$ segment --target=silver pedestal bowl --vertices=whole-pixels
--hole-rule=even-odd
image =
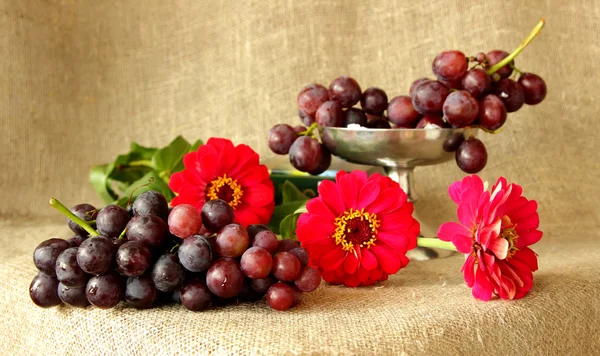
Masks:
[[[463,135],[467,133],[471,136],[476,136],[479,130],[470,128],[462,129],[377,129],[320,127],[320,135],[323,143],[335,156],[352,163],[382,167],[387,176],[399,183],[401,187],[407,194],[409,201],[414,202],[418,199],[415,189],[414,174],[415,167],[438,164],[453,160],[456,154],[444,151],[444,143],[451,139],[456,135]],[[420,247],[409,252],[409,258],[416,260],[426,260],[449,256],[452,252],[434,249]],[[438,227],[426,223],[427,219],[425,214],[415,209],[414,216],[421,224],[421,235],[427,237],[436,237]]]

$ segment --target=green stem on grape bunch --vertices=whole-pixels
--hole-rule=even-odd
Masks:
[[[59,201],[52,197],[49,201],[50,205],[55,208],[60,212],[78,225],[82,228],[89,233],[90,236],[99,236],[100,234],[95,230],[85,221],[81,219],[75,215]]]
[[[153,168],[152,161],[150,160],[140,160],[138,161],[133,161],[128,163],[127,165],[132,166],[139,166]]]
[[[180,244],[178,243],[172,247],[169,252],[172,253],[178,252],[177,251],[180,246]]]
[[[127,231],[126,227],[121,233],[118,238],[119,240],[124,239],[126,235],[126,229]]]
[[[310,125],[310,127],[305,131],[300,133],[300,135],[307,136],[311,136],[313,131],[318,127],[317,123],[315,122]]]
[[[514,51],[501,61],[497,63],[487,70],[488,77],[490,76],[503,67],[508,64],[512,62],[529,43],[538,35],[545,24],[545,20],[543,17],[529,35]]]
[[[457,251],[456,247],[450,242],[443,241],[438,239],[439,238],[417,238],[417,246],[424,247],[435,248],[449,250],[453,251]]]

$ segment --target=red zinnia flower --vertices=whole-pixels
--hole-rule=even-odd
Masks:
[[[303,247],[309,252],[311,264],[319,268],[325,281],[334,284],[344,284],[350,287],[362,285],[370,285],[378,281],[386,280],[389,274],[394,274],[401,268],[407,265],[409,261],[405,254],[409,250],[416,247],[416,238],[420,229],[419,223],[412,217],[413,205],[408,201],[405,193],[396,182],[379,174],[374,174],[367,178],[366,171],[355,171],[348,173],[342,171],[337,174],[336,183],[326,180],[321,182],[318,188],[319,196],[308,201],[306,207],[308,211],[298,218],[296,234]]]
[[[221,199],[227,202],[234,209],[235,221],[245,227],[251,224],[268,224],[274,209],[274,186],[270,179],[268,170],[265,165],[259,164],[259,155],[248,146],[243,144],[234,147],[230,140],[219,138],[210,138],[205,144],[200,146],[197,151],[186,154],[183,159],[185,169],[172,175],[169,182],[169,188],[178,195],[172,200],[171,205],[190,204],[201,210],[206,200]]]
[[[543,233],[538,230],[539,220],[536,201],[527,199],[522,196],[522,187],[514,183],[509,185],[504,177],[500,177],[494,186],[491,193],[484,190],[484,184],[478,176],[472,175],[449,186],[449,194],[458,207],[457,213],[460,223],[450,222],[444,224],[439,228],[438,236],[441,240],[453,242],[459,252],[465,253],[466,260],[462,268],[467,285],[472,288],[472,293],[475,298],[488,301],[494,293],[503,299],[522,298],[533,286],[533,272],[538,268],[537,255],[528,247],[541,239]]]

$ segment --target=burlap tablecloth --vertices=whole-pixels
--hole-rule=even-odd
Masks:
[[[564,354],[581,355],[600,354],[599,327],[600,312],[599,241],[600,154],[598,90],[600,9],[597,1],[369,1],[112,1],[1,1],[0,6],[0,71],[0,148],[0,346],[3,355],[190,354],[422,354]],[[125,151],[132,139],[146,145],[164,145],[179,133],[190,139],[224,136],[250,145],[268,159],[265,133],[275,122],[295,122],[295,98],[301,85],[315,81],[325,84],[338,75],[353,75],[363,87],[380,86],[391,96],[406,93],[413,79],[430,75],[431,60],[441,50],[458,48],[469,54],[499,48],[512,50],[543,15],[549,24],[517,61],[517,66],[545,77],[549,95],[543,104],[511,114],[503,133],[483,136],[490,156],[482,177],[490,181],[501,175],[522,185],[528,198],[538,200],[544,240],[534,247],[541,261],[532,292],[521,301],[474,301],[459,272],[462,256],[429,262],[413,263],[385,283],[371,288],[350,289],[326,286],[307,296],[301,307],[288,312],[276,312],[259,303],[193,313],[172,306],[143,312],[121,307],[114,310],[38,309],[30,301],[26,290],[35,272],[31,259],[33,248],[45,238],[70,236],[62,218],[46,206],[48,197],[56,196],[69,205],[84,201],[100,204],[86,178],[90,167]],[[448,185],[464,175],[451,163],[417,170],[419,208],[433,221],[454,220],[454,206],[445,193]]]

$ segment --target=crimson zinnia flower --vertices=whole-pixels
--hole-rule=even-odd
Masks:
[[[248,146],[243,144],[234,147],[230,140],[219,138],[210,138],[205,144],[200,146],[197,151],[186,154],[183,159],[185,169],[172,175],[169,182],[169,188],[178,195],[172,200],[171,205],[190,204],[201,210],[205,202],[209,200],[220,199],[224,200],[234,209],[235,221],[245,227],[251,224],[268,224],[274,209],[274,186],[269,177],[269,172],[265,165],[259,164],[259,155]]]
[[[350,287],[368,285],[387,279],[389,274],[393,274],[408,264],[407,251],[416,247],[416,238],[420,230],[419,223],[412,217],[413,205],[408,201],[405,193],[396,182],[379,174],[374,174],[367,178],[366,171],[355,171],[348,173],[341,171],[336,175],[336,183],[326,180],[322,181],[318,188],[319,196],[308,201],[306,207],[308,211],[298,218],[296,234],[303,247],[309,252],[311,264],[319,268],[324,280],[332,284],[344,284]]]
[[[444,224],[439,228],[438,236],[441,240],[453,242],[459,252],[465,253],[466,260],[462,268],[465,280],[475,298],[487,301],[495,294],[504,299],[522,298],[533,286],[533,271],[538,270],[537,255],[528,247],[542,239],[542,232],[538,230],[539,220],[536,201],[527,199],[522,196],[522,187],[516,184],[507,184],[505,177],[500,177],[490,192],[485,190],[482,180],[474,174],[449,186],[449,193],[453,201],[458,204],[457,214],[460,223],[450,222]]]

